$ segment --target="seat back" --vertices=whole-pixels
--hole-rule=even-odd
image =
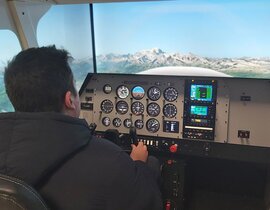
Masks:
[[[47,210],[49,209],[39,194],[30,186],[26,183],[16,178],[0,174],[0,209],[3,210]]]

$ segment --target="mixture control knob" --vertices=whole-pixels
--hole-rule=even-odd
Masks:
[[[176,144],[172,144],[174,145],[171,145],[169,149],[171,153],[176,153],[177,151],[178,145]]]

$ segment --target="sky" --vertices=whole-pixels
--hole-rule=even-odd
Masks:
[[[21,50],[20,44],[16,36],[12,31],[8,30],[0,30],[0,70],[1,72],[2,67],[6,65],[8,60],[9,60],[16,54]]]
[[[53,6],[45,16],[41,19],[37,29],[37,36],[39,45],[45,45],[56,44],[57,47],[62,47],[68,50],[72,55],[76,59],[80,59],[92,56],[91,32],[90,27],[90,23],[89,4],[74,4],[76,5]]]
[[[116,3],[100,3],[94,5],[94,22],[95,28],[96,50],[97,54],[117,53],[121,54],[132,53],[147,49],[155,48],[159,48],[166,52],[191,53],[202,56],[209,57],[241,57],[245,56],[254,57],[270,57],[270,0],[176,0],[171,1]],[[65,5],[63,6],[54,6],[40,19],[37,29],[37,39],[40,46],[45,45],[54,44],[58,47],[63,47],[70,51],[75,59],[80,59],[91,57],[92,52],[89,11],[89,5]],[[0,30],[0,65],[13,57],[16,53],[20,51],[20,45],[14,33],[6,30]]]
[[[157,47],[167,52],[192,53],[203,56],[214,57],[240,57],[244,56],[259,57],[270,56],[270,0],[178,0],[174,1],[167,1],[134,3],[94,4],[96,46],[97,52],[101,54],[115,51],[119,53],[133,53],[141,49],[147,49]]]

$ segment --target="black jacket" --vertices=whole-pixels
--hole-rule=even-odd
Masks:
[[[61,114],[53,113],[2,113],[0,116],[0,173],[18,177],[37,188],[52,209],[75,210],[150,210],[162,209],[162,205],[160,192],[151,172],[144,162],[138,161],[134,161],[124,152],[119,147],[108,141],[91,136],[87,123],[83,120],[70,117]]]

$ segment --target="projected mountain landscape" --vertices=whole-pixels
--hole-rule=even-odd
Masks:
[[[98,72],[106,72],[129,73],[137,73],[148,69],[165,66],[176,66],[195,67],[199,67],[211,69],[220,72],[236,77],[259,78],[270,78],[270,58],[251,58],[247,57],[237,58],[209,58],[196,55],[191,53],[187,54],[175,53],[167,53],[157,48],[141,51],[134,54],[127,54],[119,55],[113,54],[101,55],[97,57],[98,68]]]
[[[154,49],[144,50],[131,54],[109,54],[97,56],[97,71],[103,73],[119,73],[132,74],[159,67],[171,66],[192,67],[199,67],[214,70],[234,77],[257,78],[270,78],[270,58],[252,58],[248,57],[236,58],[211,58],[199,56],[191,53],[186,54],[176,53],[168,53],[158,48],[152,48]],[[77,87],[79,88],[83,81],[87,72],[93,72],[92,60],[89,57],[88,59],[78,60],[74,61],[71,65],[77,82]],[[11,111],[12,109],[5,93],[3,81],[3,67],[0,67],[0,112]],[[180,71],[178,75],[182,75]],[[209,76],[208,74],[203,76]]]

